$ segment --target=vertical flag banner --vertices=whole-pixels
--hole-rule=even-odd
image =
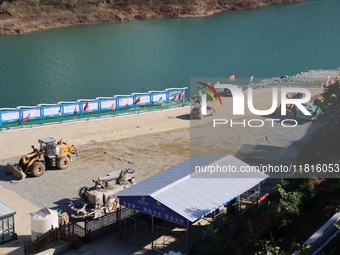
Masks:
[[[235,81],[235,77],[236,76],[232,75],[229,77],[229,81]]]
[[[114,110],[115,110],[115,103],[113,102],[111,106],[111,109]]]
[[[162,97],[159,98],[159,103],[162,103]]]
[[[28,113],[28,114],[22,121],[22,122],[26,122],[30,116],[30,113]]]
[[[178,100],[179,102],[182,98],[184,94],[183,90],[178,96]]]
[[[89,107],[89,105],[88,101],[87,101],[83,109],[85,113],[86,109],[87,111]]]
[[[133,105],[135,105],[139,103],[140,101],[140,97],[138,97],[133,103]]]
[[[250,83],[254,82],[253,81],[253,78],[255,77],[251,76],[250,79]]]

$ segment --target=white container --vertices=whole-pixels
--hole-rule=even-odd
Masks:
[[[46,208],[44,208],[34,213],[31,213],[31,241],[33,241],[39,236],[49,231],[53,225],[53,228],[59,228],[58,215],[57,211]]]

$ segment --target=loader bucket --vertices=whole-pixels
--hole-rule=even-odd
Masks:
[[[8,163],[7,164],[7,171],[8,173],[13,175],[14,176],[16,180],[12,180],[12,182],[20,182],[22,181],[26,178],[26,174],[16,165],[12,165]]]

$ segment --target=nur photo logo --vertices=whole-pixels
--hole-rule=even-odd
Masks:
[[[220,118],[214,118],[212,121],[212,126],[215,127],[225,125],[232,127],[260,127],[270,125],[274,128],[274,123],[279,123],[284,127],[294,127],[298,125],[298,121],[291,116],[287,119],[287,110],[293,105],[296,112],[298,111],[301,114],[307,117],[312,115],[307,106],[311,99],[312,98],[311,93],[307,88],[297,87],[282,87],[276,86],[264,88],[270,91],[270,99],[271,105],[265,109],[259,109],[254,106],[254,89],[251,87],[241,86],[230,84],[222,84],[218,82],[211,86],[209,82],[196,82],[202,85],[200,89],[200,101],[201,111],[204,116],[207,110],[207,101],[209,100],[221,106],[218,114]],[[231,100],[233,105],[223,105],[223,100],[220,94],[227,90],[230,95],[226,100]],[[262,118],[240,119],[240,116],[246,116],[245,111],[247,110],[252,114]],[[232,112],[232,118],[228,118]],[[268,93],[265,99],[268,100]],[[273,116],[274,112],[277,115]],[[296,95],[293,97],[289,95]]]

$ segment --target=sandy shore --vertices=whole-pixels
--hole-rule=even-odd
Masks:
[[[135,115],[94,119],[86,121],[24,128],[0,132],[0,174],[5,175],[7,162],[16,163],[21,156],[29,152],[31,145],[36,145],[39,138],[51,136],[57,139],[61,138],[73,143],[79,150],[79,157],[68,169],[61,171],[48,171],[42,176],[38,178],[28,178],[22,183],[11,184],[6,178],[0,176],[0,200],[16,211],[15,222],[19,240],[2,245],[0,254],[22,254],[23,244],[29,240],[30,236],[29,212],[33,212],[44,206],[64,208],[69,201],[77,197],[77,190],[83,186],[92,186],[92,180],[115,170],[119,170],[130,167],[138,171],[137,181],[140,181],[168,168],[190,157],[190,125],[200,126],[212,117],[207,117],[202,121],[190,121],[189,115],[190,107],[178,108]],[[246,160],[252,158],[248,156],[267,158],[285,157],[288,161],[296,154],[300,146],[309,139],[306,133],[312,133],[312,124],[308,122],[298,126],[293,132],[285,133],[280,129],[259,128],[255,130],[229,129],[222,135],[228,138],[226,143],[222,146],[216,146],[214,150],[220,150],[226,154],[231,154]],[[271,89],[257,89],[255,105],[266,107],[270,102]],[[246,145],[262,145],[269,146],[265,155],[257,155],[255,150],[250,146],[243,147]],[[223,98],[225,107],[231,107],[232,97]],[[285,148],[285,153],[274,151],[271,146]],[[323,90],[319,88],[311,89],[313,94],[319,94]],[[191,145],[200,144],[200,136],[196,141],[192,141]],[[246,117],[250,119],[253,115],[248,112]],[[211,139],[215,139],[214,134],[210,134]],[[204,132],[201,137],[206,137]]]
[[[183,116],[189,113],[189,107],[173,109],[125,116],[90,119],[86,121],[71,122],[46,126],[26,127],[19,129],[0,132],[0,139],[7,146],[0,148],[0,154],[2,159],[6,159],[28,153],[31,145],[36,145],[39,138],[51,136],[57,139],[61,139],[71,142],[78,148],[86,144],[91,144],[95,143],[134,137],[142,136],[155,133],[191,127],[187,116]]]

